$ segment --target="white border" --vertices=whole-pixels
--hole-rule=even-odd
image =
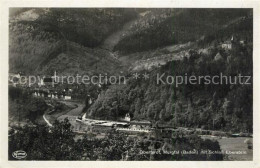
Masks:
[[[260,168],[259,160],[260,156],[259,150],[260,148],[260,140],[259,136],[260,124],[259,106],[257,102],[260,102],[260,86],[259,88],[260,80],[260,69],[257,64],[260,63],[260,56],[259,47],[260,39],[259,33],[260,27],[259,23],[260,5],[259,1],[247,0],[198,0],[163,0],[142,0],[94,0],[96,1],[84,0],[71,1],[65,0],[39,0],[41,1],[33,0],[12,0],[6,1],[1,0],[0,6],[1,18],[0,23],[1,27],[0,32],[1,33],[0,40],[1,47],[0,50],[1,53],[0,60],[1,69],[0,74],[1,83],[0,81],[0,119],[1,123],[0,128],[0,135],[1,139],[0,144],[0,168],[19,167],[23,168],[36,167],[76,167],[78,168],[85,167],[126,168],[141,167],[145,168],[162,167],[189,167],[216,168],[223,167],[236,168],[253,167]],[[253,99],[254,108],[253,106],[254,114],[253,122],[254,132],[254,136],[253,161],[149,161],[102,161],[8,161],[8,115],[8,88],[7,84],[8,74],[8,7],[69,7],[67,8],[76,7],[84,8],[97,7],[121,7],[164,8],[162,7],[169,8],[253,8],[254,26],[254,48],[253,52],[254,68],[253,66],[254,80],[253,90],[254,92]]]

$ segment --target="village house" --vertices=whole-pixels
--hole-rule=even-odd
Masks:
[[[227,41],[223,43],[222,42],[221,46],[223,49],[230,50],[232,49],[232,42],[231,41]]]
[[[152,125],[150,121],[131,121],[130,123],[130,127],[133,128],[148,129],[150,129]]]
[[[227,50],[231,50],[232,49],[235,42],[237,41],[235,37],[233,36],[232,35],[231,39],[226,41],[221,44],[221,48]]]
[[[120,118],[119,120],[123,121],[130,122],[131,118],[130,119],[130,115],[131,114],[127,113],[124,118]]]
[[[65,95],[64,98],[66,100],[71,100],[71,95]]]

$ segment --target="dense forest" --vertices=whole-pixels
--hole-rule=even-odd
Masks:
[[[220,48],[212,48],[207,54],[199,53],[195,50],[191,50],[189,59],[185,59],[180,61],[173,61],[151,71],[144,71],[150,74],[149,80],[141,79],[129,79],[126,85],[115,85],[102,92],[98,99],[87,111],[88,115],[95,118],[115,119],[128,113],[135,119],[148,119],[155,122],[167,123],[171,125],[178,126],[197,127],[207,129],[213,129],[229,131],[233,131],[252,132],[252,101],[253,103],[252,78],[250,85],[240,84],[225,84],[221,85],[211,84],[183,84],[177,87],[173,85],[158,84],[156,80],[156,75],[164,73],[172,76],[189,76],[193,75],[200,76],[213,76],[222,74],[228,76],[234,77],[240,74],[252,76],[252,44],[244,45],[234,44],[234,48],[230,51],[226,51]]]
[[[31,96],[28,92],[19,88],[9,87],[9,114],[9,125],[13,125],[13,124],[18,122],[19,120],[19,123],[24,123],[28,124],[32,123],[36,123],[37,119],[43,115],[48,108],[48,107],[45,101],[41,98],[35,98]]]
[[[64,111],[71,109],[70,108],[64,104],[54,100],[50,103],[55,107],[52,109],[50,108],[47,103],[43,97],[38,97],[32,96],[32,91],[28,89],[24,89],[13,87],[9,87],[8,93],[9,95],[9,126],[17,127],[26,125],[45,124],[45,122],[42,117],[45,113],[51,110],[55,113],[61,112]]]

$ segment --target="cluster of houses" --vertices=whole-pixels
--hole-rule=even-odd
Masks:
[[[36,82],[30,85],[28,82],[28,78],[24,77],[22,77],[21,72],[19,73],[9,73],[8,80],[8,82],[9,86],[16,87],[27,88],[32,95],[32,96],[37,97],[41,97],[45,98],[56,99],[71,100],[72,98],[72,92],[73,90],[69,88],[61,87],[54,88],[53,85],[54,81],[55,82],[53,77],[47,77],[41,78]],[[56,75],[56,72],[53,74]]]
[[[41,91],[35,91],[33,92],[33,96],[38,97],[48,98],[53,99],[58,99],[71,100],[71,94],[70,92],[66,92],[64,89],[64,92],[60,93],[59,93],[55,91],[53,92],[49,91],[45,92]]]
[[[157,137],[168,137],[168,138],[172,136],[172,132],[176,130],[174,127],[167,125],[163,125],[157,124],[153,125],[150,121],[145,120],[139,121],[135,120],[131,121],[129,113],[127,113],[125,117],[126,118],[120,118],[121,121],[116,121],[98,120],[90,119],[86,118],[86,114],[85,114],[81,117],[77,118],[76,121],[78,124],[73,128],[75,132],[79,132],[83,133],[89,131],[94,133],[97,132],[105,132],[109,130],[114,130],[120,132],[124,132],[128,134],[136,134],[140,133],[149,134],[152,136]]]
[[[113,121],[97,120],[89,119],[84,119],[82,116],[82,119],[77,118],[76,120],[79,124],[78,123],[76,127],[74,127],[74,131],[79,132],[85,132],[89,131],[94,132],[104,132],[108,130],[112,130],[113,129],[120,132],[125,132],[130,134],[143,133],[150,133],[151,131],[151,122],[149,121],[133,121],[129,122]]]
[[[230,50],[235,46],[239,44],[239,45],[244,46],[245,46],[247,42],[245,41],[247,40],[242,39],[238,40],[236,37],[235,39],[233,35],[230,40],[225,41],[222,43],[220,43],[221,48],[226,50]]]
[[[28,76],[23,76],[21,72],[17,73],[9,73],[8,78],[8,82],[9,86],[18,87],[38,87],[47,86],[45,87],[53,86],[54,82],[55,82],[53,77],[43,77],[39,78],[35,76],[30,82],[30,80]]]
[[[149,121],[145,120],[140,121],[135,120],[131,121],[130,115],[128,114],[127,113],[123,121],[121,117],[120,121],[97,120],[86,118],[86,114],[85,113],[82,117],[78,117],[76,120],[76,125],[74,125],[73,130],[74,132],[81,133],[91,132],[94,133],[105,133],[108,131],[113,130],[126,133],[130,135],[136,135],[140,134],[149,135],[150,137],[159,138],[172,138],[175,134],[176,132],[183,133],[183,135],[189,135],[195,133],[199,135],[200,136],[209,136],[216,137],[217,133],[221,136],[244,136],[249,137],[250,135],[249,134],[243,135],[240,134],[238,135],[235,134],[229,135],[229,133],[219,131],[207,130],[203,130],[200,128],[191,128],[193,129],[183,127],[179,127],[177,128],[172,125],[159,123],[159,122],[153,124]]]
[[[130,121],[127,127],[122,127],[118,126],[116,127],[116,131],[131,133],[151,133],[151,129],[152,125],[150,121]]]

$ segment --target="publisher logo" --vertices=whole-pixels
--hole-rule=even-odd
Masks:
[[[16,151],[15,150],[12,154],[13,157],[17,159],[22,159],[26,157],[27,155],[28,154],[24,151],[20,150]]]

